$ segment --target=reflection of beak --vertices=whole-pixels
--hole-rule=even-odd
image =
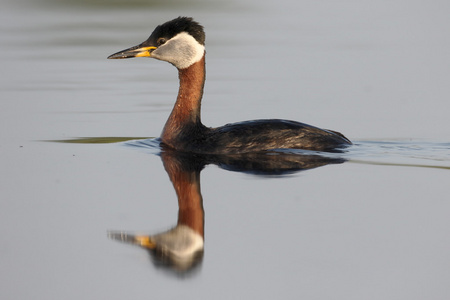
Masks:
[[[134,237],[134,243],[139,245],[142,247],[150,249],[154,249],[156,248],[156,244],[154,240],[149,236],[141,236],[139,235]]]
[[[150,249],[155,249],[156,247],[156,243],[152,237],[151,236],[137,235],[128,234],[124,232],[108,232],[108,237],[115,240],[120,240],[120,241],[138,245],[145,248]]]
[[[108,59],[120,59],[138,57],[151,57],[151,52],[156,49],[158,48],[156,47],[151,46],[147,47],[142,47],[139,45],[118,52],[109,56]]]

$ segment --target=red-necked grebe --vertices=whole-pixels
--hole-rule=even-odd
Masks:
[[[180,87],[175,105],[165,125],[160,138],[163,146],[186,152],[210,154],[227,154],[263,151],[277,149],[302,149],[320,151],[334,151],[352,144],[349,139],[337,132],[320,129],[316,127],[294,121],[274,119],[248,121],[230,124],[215,128],[208,128],[201,123],[200,114],[201,102],[205,80],[205,34],[202,26],[191,18],[185,17],[179,17],[156,27],[148,39],[141,44],[116,53],[107,58],[116,59],[139,57],[150,57],[169,62],[177,68],[179,73]]]

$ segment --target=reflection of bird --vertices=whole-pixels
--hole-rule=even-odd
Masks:
[[[200,116],[201,101],[205,79],[205,35],[202,26],[190,18],[180,17],[157,27],[146,41],[138,45],[114,54],[108,57],[115,59],[137,57],[151,57],[168,62],[174,65],[179,70],[180,87],[176,103],[166,123],[161,136],[162,145],[181,151],[200,153],[242,153],[284,148],[291,148],[324,151],[332,151],[350,145],[350,141],[341,134],[333,131],[320,129],[309,125],[293,121],[273,119],[249,121],[231,124],[216,128],[208,128],[201,123]]]
[[[141,246],[149,250],[152,255],[154,262],[161,266],[165,266],[182,273],[190,272],[202,262],[204,243],[204,218],[203,201],[200,189],[200,172],[204,166],[203,159],[196,156],[183,156],[171,151],[166,151],[161,153],[161,157],[165,168],[174,187],[178,200],[178,218],[177,225],[170,230],[152,235],[138,235],[128,234],[120,231],[116,232],[109,232],[108,235],[112,239]]]

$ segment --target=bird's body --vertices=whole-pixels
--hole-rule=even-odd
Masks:
[[[334,151],[352,144],[349,139],[337,132],[320,129],[316,127],[294,121],[274,119],[248,121],[226,125],[216,128],[208,128],[201,123],[200,112],[201,102],[205,80],[205,50],[204,45],[205,37],[202,26],[190,18],[180,17],[157,27],[147,41],[139,45],[112,55],[108,58],[124,58],[144,56],[152,57],[169,62],[178,68],[180,84],[177,100],[161,135],[161,141],[164,146],[177,150],[186,152],[210,154],[225,154],[255,152],[277,149],[303,149],[319,151]]]
[[[229,124],[215,128],[209,128],[198,122],[189,124],[181,127],[171,137],[162,139],[163,144],[172,148],[188,152],[208,154],[229,154],[264,151],[276,149],[301,149],[319,151],[333,151],[343,146],[343,141],[348,141],[344,136],[336,132],[321,129],[305,124],[293,121],[276,119],[263,119]]]

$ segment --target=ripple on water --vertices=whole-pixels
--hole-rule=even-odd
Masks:
[[[344,156],[351,161],[356,162],[372,164],[423,167],[450,169],[450,143],[446,142],[433,142],[411,141],[361,141],[354,144]]]
[[[158,154],[161,152],[160,139],[158,138],[148,138],[146,139],[141,139],[131,140],[124,143],[127,146],[141,149],[152,154]]]

